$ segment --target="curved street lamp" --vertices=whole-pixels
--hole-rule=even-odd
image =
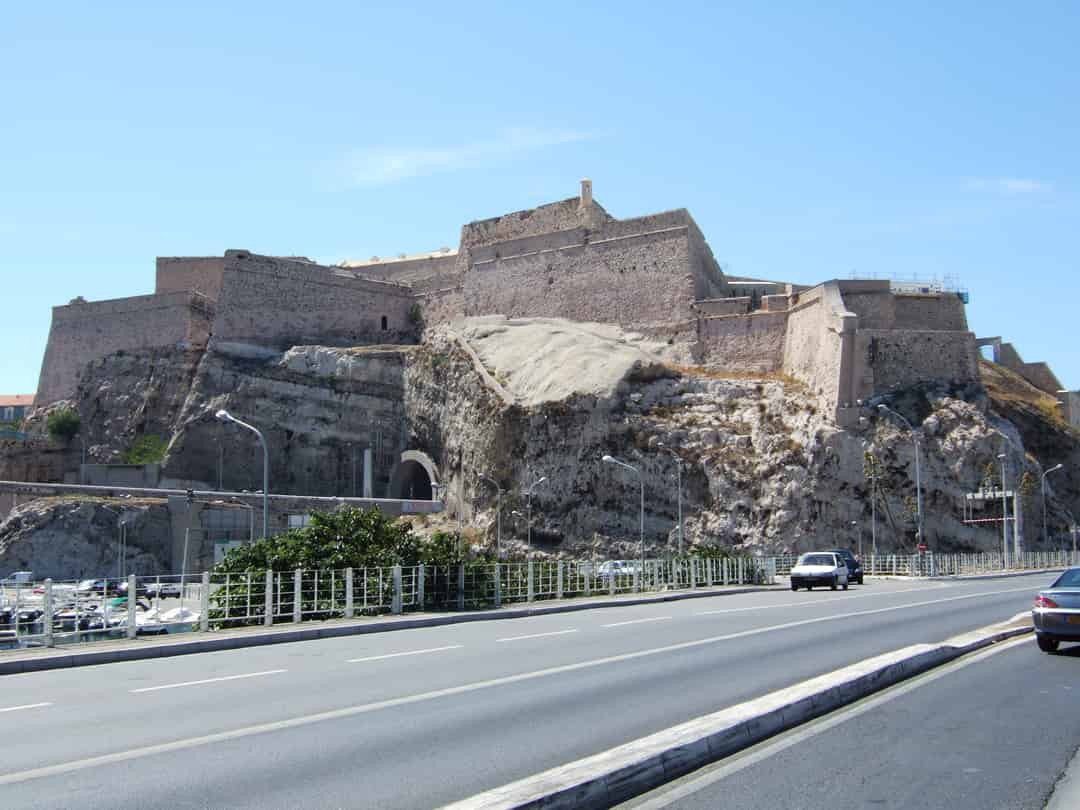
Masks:
[[[546,482],[548,480],[546,476],[542,476],[531,484],[525,492],[527,499],[527,552],[531,554],[531,499],[535,488]]]
[[[882,413],[891,414],[903,422],[911,433],[915,449],[915,460],[917,507],[917,541],[920,545],[926,542],[923,533],[923,517],[921,481],[920,445],[918,435],[909,421],[902,415],[883,404],[879,404],[878,408]]]
[[[629,470],[635,473],[639,479],[640,491],[639,526],[640,560],[641,564],[639,576],[644,579],[644,562],[645,558],[644,539],[644,491],[643,478],[640,469],[617,459],[610,455],[604,455],[601,460],[605,463],[614,464]]]
[[[1046,503],[1046,493],[1045,484],[1046,476],[1051,473],[1059,470],[1063,468],[1063,464],[1060,463],[1044,471],[1041,476],[1041,486],[1043,535],[1044,547],[1048,544],[1047,530]]]
[[[268,511],[268,472],[269,466],[267,445],[263,434],[254,426],[236,418],[223,408],[215,413],[216,418],[223,422],[231,422],[254,433],[257,437],[263,451],[263,537],[269,537]]]

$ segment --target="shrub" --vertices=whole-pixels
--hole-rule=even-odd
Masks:
[[[159,463],[164,459],[168,444],[164,437],[152,434],[138,436],[123,458],[125,464],[146,464]]]
[[[79,415],[74,409],[65,407],[56,410],[49,414],[46,425],[49,435],[55,439],[68,442],[79,432],[81,424]]]

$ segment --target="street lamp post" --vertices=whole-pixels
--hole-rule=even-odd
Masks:
[[[680,558],[683,554],[684,536],[684,527],[682,515],[681,500],[681,477],[682,459],[672,449],[665,446],[661,441],[656,445],[672,456],[676,460],[677,478],[677,505],[678,527],[678,554]]]
[[[851,524],[854,528],[857,534],[857,552],[861,560],[862,554],[862,539],[861,528],[860,528],[857,520],[852,520]]]
[[[216,418],[223,422],[232,422],[256,434],[263,451],[263,537],[269,537],[268,508],[268,489],[269,461],[267,445],[263,434],[255,427],[232,416],[228,411],[221,409],[216,412]]]
[[[604,455],[601,460],[605,463],[614,464],[627,469],[633,472],[638,476],[640,488],[639,528],[640,561],[641,565],[639,577],[644,577],[644,562],[645,558],[644,539],[644,492],[643,477],[641,472],[638,468],[617,459],[609,455]]]
[[[495,487],[497,495],[497,527],[496,550],[496,556],[497,560],[501,558],[501,501],[504,490],[493,478],[482,473],[477,474],[481,481],[486,481]]]
[[[997,458],[1001,461],[1001,480],[1002,494],[1003,516],[1002,520],[1003,524],[1003,564],[1007,569],[1009,556],[1008,551],[1008,532],[1006,470],[1006,464],[1007,454],[998,454]]]
[[[1043,534],[1044,548],[1048,542],[1047,528],[1046,503],[1046,496],[1045,481],[1048,474],[1062,469],[1063,465],[1059,463],[1053,467],[1044,471],[1041,476],[1041,486]]]
[[[536,487],[546,482],[547,480],[546,476],[542,476],[531,484],[526,491],[527,501],[527,550],[531,555],[531,498]]]
[[[126,531],[127,523],[123,518],[118,521],[119,538],[118,536],[118,576],[123,580],[126,558]]]
[[[912,436],[915,450],[916,491],[917,503],[917,542],[920,546],[925,542],[923,531],[923,514],[922,503],[920,445],[918,435],[909,421],[902,415],[883,404],[878,404],[879,411],[891,414],[903,422],[907,427]]]

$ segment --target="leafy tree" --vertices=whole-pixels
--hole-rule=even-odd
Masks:
[[[407,523],[386,517],[377,509],[346,508],[332,513],[312,513],[309,525],[233,549],[215,569],[216,573],[240,573],[250,571],[290,571],[296,569],[333,569],[414,565],[420,560],[421,544]]]
[[[79,432],[81,424],[79,414],[72,408],[65,407],[55,410],[49,414],[46,425],[49,435],[55,439],[68,442]]]

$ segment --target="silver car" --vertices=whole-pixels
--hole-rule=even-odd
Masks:
[[[1080,566],[1066,570],[1049,588],[1041,590],[1035,600],[1032,612],[1033,623],[1039,648],[1047,653],[1056,651],[1061,642],[1080,642]]]
[[[802,586],[811,591],[814,585],[827,585],[836,591],[839,586],[847,591],[849,585],[847,564],[841,556],[833,552],[813,552],[802,555],[790,571],[791,587],[795,592]]]

